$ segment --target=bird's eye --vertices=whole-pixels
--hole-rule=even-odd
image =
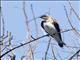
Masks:
[[[53,33],[54,36],[56,33]]]

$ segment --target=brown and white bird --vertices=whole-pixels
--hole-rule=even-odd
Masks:
[[[51,17],[46,15],[42,15],[40,18],[44,19],[43,20],[41,23],[42,28],[51,36],[55,39],[60,47],[64,47],[62,46],[66,44],[62,41],[62,40],[60,32],[60,28],[58,24],[55,20],[56,19],[54,19]]]

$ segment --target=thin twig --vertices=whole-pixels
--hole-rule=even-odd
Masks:
[[[77,55],[80,51],[80,48],[78,51],[69,58],[69,60],[72,60],[76,54]]]
[[[27,56],[22,56],[21,59],[22,60]]]
[[[66,16],[70,25],[72,28],[73,29],[75,28],[73,27],[71,22],[70,21],[67,11],[66,7],[64,5],[64,11],[65,9]]]
[[[3,30],[2,36],[4,36],[5,29],[4,24],[4,18],[2,16],[2,21],[3,25],[2,32]]]
[[[36,37],[38,37],[38,28],[37,23],[35,18],[35,14],[33,9],[33,5],[31,3],[31,9],[34,21],[35,25]]]
[[[51,46],[52,52],[54,59],[54,60],[58,60],[57,59],[54,52],[52,45]]]
[[[51,40],[51,37],[50,40],[49,40],[47,48],[45,54],[45,60],[47,59],[47,56],[50,44]]]
[[[34,53],[32,49],[31,44],[29,44],[31,55],[31,60],[34,60]]]
[[[72,10],[78,19],[79,21],[80,19],[80,18],[78,14],[77,14],[75,10],[72,6],[70,1],[69,0],[69,4]]]
[[[17,55],[11,55],[13,56],[10,55],[8,56],[12,59],[10,60],[15,60],[16,56]]]

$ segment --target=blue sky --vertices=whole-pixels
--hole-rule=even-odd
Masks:
[[[5,22],[5,28],[7,32],[7,29],[10,33],[11,32],[14,37],[14,42],[12,42],[17,44],[18,43],[25,42],[26,40],[26,38],[28,34],[28,32],[26,32],[26,28],[25,19],[22,8],[23,8],[23,2],[21,1],[2,1],[2,5],[1,3],[3,15]],[[33,17],[31,9],[31,4],[33,5],[33,9],[36,17],[41,16],[43,14],[45,14],[45,12],[49,12],[49,8],[50,10],[50,15],[56,19],[57,19],[58,23],[60,24],[60,28],[64,30],[65,29],[69,29],[71,28],[69,24],[67,18],[66,20],[66,15],[64,9],[64,5],[65,5],[68,11],[68,13],[70,8],[68,3],[67,1],[63,2],[65,1],[26,1],[26,11],[28,16],[28,20],[34,19],[33,18]],[[36,46],[38,46],[35,53],[34,52],[35,56],[35,60],[38,60],[42,58],[44,54],[44,52],[45,51],[47,46],[47,41],[50,39],[47,37],[40,39],[38,45]],[[79,47],[78,43],[77,45],[78,41],[73,44],[72,40],[76,41],[74,40],[78,38],[74,36],[76,35],[75,34],[71,32],[65,32],[67,33],[63,33],[62,36],[65,39],[63,39],[68,46],[75,46],[75,44]],[[70,48],[66,48],[66,47],[63,49],[59,48],[58,46],[54,46],[54,50],[57,57],[59,58],[58,55],[58,53],[62,55],[60,56],[64,56],[62,59],[64,59],[64,57],[69,56],[68,55],[68,53],[65,53],[62,51],[69,51]],[[27,46],[25,46],[20,48],[16,50],[15,51],[16,56],[17,54],[16,60],[20,60],[20,57],[24,54],[25,56],[25,52],[27,48],[25,47]],[[72,21],[72,23],[76,28],[76,29],[80,30],[79,27],[79,25],[80,21],[78,21],[73,12],[71,23]],[[39,18],[37,18],[36,21],[37,21],[38,29],[39,36],[46,34],[44,30],[43,31],[40,25],[40,22],[43,21]],[[32,36],[34,36],[34,38],[36,33],[35,28],[34,21],[33,21],[29,22],[29,23],[31,30]],[[80,8],[80,3],[79,1],[77,2],[72,2],[72,4],[74,8],[80,16],[79,12],[80,14],[79,6]],[[49,51],[49,55],[51,55],[52,57],[50,50],[51,52],[51,48]],[[53,45],[54,43],[57,44],[55,41],[52,41]],[[10,60],[6,57],[7,59],[5,60]],[[73,50],[76,51],[76,50],[77,49]],[[44,49],[44,51],[42,50]],[[4,57],[3,59],[5,59]],[[80,45],[80,42],[79,43]],[[64,55],[65,54],[65,56]]]

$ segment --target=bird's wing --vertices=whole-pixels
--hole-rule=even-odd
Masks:
[[[60,39],[62,40],[61,35],[59,32],[60,32],[60,29],[58,23],[54,21],[52,24],[54,25],[58,33]]]

